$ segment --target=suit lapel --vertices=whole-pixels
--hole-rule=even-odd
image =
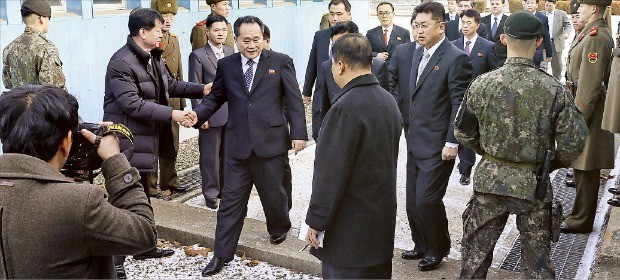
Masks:
[[[471,48],[469,57],[471,62],[475,57],[476,57],[482,45],[481,39],[483,38],[479,37],[478,37],[475,43],[472,48]]]
[[[204,48],[206,53],[206,55],[208,59],[213,65],[215,67],[217,67],[217,58],[215,55],[215,54],[208,43],[207,44]]]
[[[267,70],[270,64],[270,61],[269,56],[270,58],[269,51],[264,50],[261,54],[261,55],[253,80],[251,88],[250,93],[252,93],[260,81],[264,74]]]
[[[447,44],[452,44],[446,39],[438,48],[430,58],[430,59],[420,76],[419,80],[416,84],[415,86],[415,90],[413,91],[412,96],[416,93],[419,88],[419,87],[424,81],[434,67],[441,59],[442,55],[445,51]]]
[[[243,72],[242,64],[241,59],[241,55],[240,53],[236,53],[234,58],[233,60],[235,64],[233,68],[233,70],[241,86],[246,94],[247,95],[249,95],[249,92],[246,86],[244,73]]]
[[[381,26],[379,26],[379,32],[376,33],[376,38],[381,44],[384,48],[384,50],[387,49],[387,45],[386,45],[384,40],[383,39],[383,27]]]
[[[457,48],[463,51],[464,51],[464,37],[460,37],[462,38],[456,40],[454,44]]]
[[[418,71],[420,61],[423,55],[424,51],[424,46],[419,47],[421,48],[416,48],[416,49],[413,54],[411,60],[411,69],[410,80],[409,84],[410,92],[413,93],[416,89],[416,79]]]

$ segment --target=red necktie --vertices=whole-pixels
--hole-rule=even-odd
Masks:
[[[387,47],[388,44],[388,29],[384,29],[383,38],[384,42]]]

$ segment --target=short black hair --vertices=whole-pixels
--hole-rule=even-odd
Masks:
[[[359,33],[359,29],[358,27],[354,22],[350,21],[346,21],[342,22],[338,22],[335,26],[330,27],[331,31],[331,36],[329,36],[333,38],[336,35],[351,33]]]
[[[329,4],[328,5],[328,9],[331,8],[332,5],[336,5],[343,4],[345,7],[345,11],[350,13],[351,11],[351,5],[348,0],[331,0]]]
[[[349,33],[351,34],[346,34],[333,43],[332,49],[333,53],[332,57],[334,61],[341,61],[345,63],[353,69],[362,68],[366,68],[370,69],[372,66],[372,48],[366,36],[358,33]]]
[[[417,13],[414,11],[412,14],[410,22],[411,25],[413,25],[413,23],[417,16]]]
[[[139,34],[139,30],[143,28],[148,31],[152,30],[156,25],[156,21],[158,21],[162,24],[164,23],[164,19],[162,15],[157,11],[153,10],[149,8],[137,8],[132,10],[129,16],[128,25],[130,36],[136,36]]]
[[[69,131],[76,131],[78,126],[78,103],[75,97],[58,87],[37,85],[24,85],[6,92],[0,96],[0,139],[2,143],[3,153],[15,153],[29,155],[45,161],[51,160],[56,154],[60,145]]]
[[[217,22],[223,22],[226,24],[228,24],[228,22],[226,18],[220,15],[214,14],[210,14],[206,19],[206,28],[210,29],[212,25]]]
[[[445,21],[445,10],[442,4],[441,4],[437,2],[425,2],[420,4],[415,7],[414,12],[417,14],[426,13],[430,13],[433,20],[440,21]]]
[[[270,29],[269,29],[267,25],[264,25],[263,28],[263,39],[265,40],[270,39],[271,35]]]
[[[393,13],[395,10],[395,9],[392,3],[388,2],[382,2],[380,3],[376,6],[376,10],[378,11],[378,8],[383,5],[389,5],[391,8]]]
[[[556,2],[556,0],[546,0],[546,2],[550,2],[555,4]]]
[[[475,21],[478,25],[480,22],[481,18],[480,14],[477,10],[473,9],[469,9],[461,13],[460,18],[461,18],[464,16],[471,17],[469,18],[474,18]]]
[[[247,15],[248,16],[239,17],[234,23],[234,33],[235,37],[237,37],[241,34],[239,30],[241,25],[244,24],[253,24],[255,23],[259,25],[261,29],[261,33],[264,33],[264,26],[265,26],[261,19],[255,16]]]

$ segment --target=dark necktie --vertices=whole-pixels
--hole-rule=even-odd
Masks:
[[[494,38],[498,27],[498,21],[497,17],[494,17],[494,22],[491,29],[492,33],[492,35]]]
[[[249,92],[250,90],[253,77],[253,67],[254,61],[252,60],[248,60],[246,64],[248,67],[249,65],[248,69],[245,72],[245,76],[246,88],[247,88]]]
[[[465,47],[465,52],[468,57],[470,54],[470,47],[471,41],[467,41]]]

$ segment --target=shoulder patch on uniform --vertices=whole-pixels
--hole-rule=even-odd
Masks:
[[[600,27],[596,26],[594,27],[592,27],[588,32],[590,36],[593,36],[597,35],[598,29]]]
[[[196,26],[202,26],[206,24],[206,20],[203,20],[198,22],[197,21]]]
[[[591,52],[589,53],[588,54],[588,58],[590,63],[592,63],[592,64],[597,62],[598,54],[595,52]]]
[[[173,37],[177,38],[179,37],[175,34],[170,32],[170,36]]]

